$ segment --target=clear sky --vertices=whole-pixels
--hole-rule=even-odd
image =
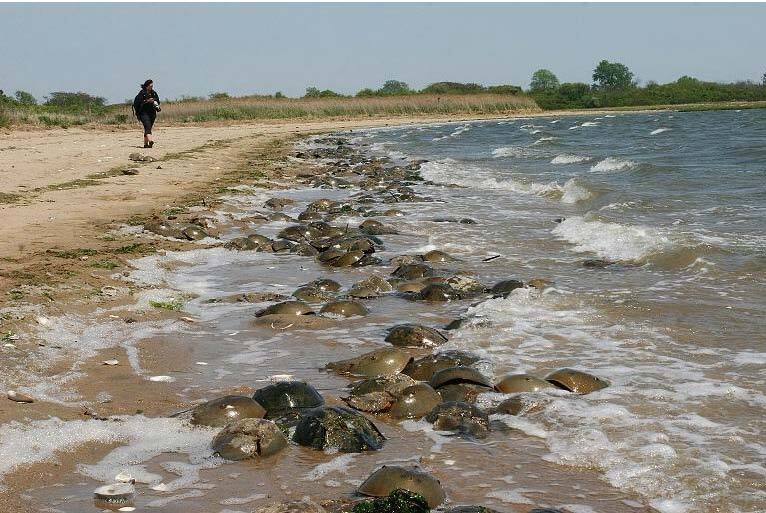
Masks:
[[[279,90],[291,96],[301,95],[308,85],[350,94],[364,87],[378,87],[385,79],[399,79],[417,87],[444,80],[527,86],[532,72],[541,67],[553,70],[561,81],[589,81],[592,70],[601,58],[626,63],[641,81],[667,82],[686,74],[707,80],[730,81],[744,79],[759,80],[766,69],[766,4],[0,4],[0,88],[8,93],[22,88],[40,98],[52,91],[86,91],[118,102],[133,96],[144,78],[153,77],[162,99],[224,91],[231,94],[272,93]]]

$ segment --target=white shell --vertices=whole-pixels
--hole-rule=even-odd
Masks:
[[[157,382],[171,382],[175,381],[175,378],[165,375],[159,375],[157,376],[153,376],[149,378],[150,381]]]
[[[119,364],[119,361],[115,359],[110,359],[112,360],[106,360],[101,363],[105,364],[103,365],[114,366]]]
[[[94,498],[105,502],[114,503],[127,503],[133,500],[135,489],[133,485],[128,483],[115,483],[109,485],[101,486],[94,491]]]
[[[13,401],[23,403],[30,403],[34,402],[34,398],[26,394],[12,390],[8,390],[7,393],[7,398]]]

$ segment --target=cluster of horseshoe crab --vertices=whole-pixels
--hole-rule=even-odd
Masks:
[[[458,350],[429,352],[448,341],[448,331],[459,328],[466,319],[457,319],[442,329],[411,323],[389,327],[384,347],[349,359],[328,363],[325,370],[350,378],[347,396],[328,402],[311,384],[299,381],[281,381],[257,390],[252,397],[231,395],[214,399],[182,413],[192,424],[222,428],[212,442],[212,451],[228,460],[266,459],[296,444],[313,449],[345,452],[382,451],[387,440],[369,416],[397,420],[426,420],[435,430],[480,440],[499,427],[489,420],[491,414],[525,415],[544,408],[545,392],[555,390],[583,395],[609,386],[606,380],[581,370],[562,368],[542,377],[526,374],[508,374],[495,381],[481,372],[478,355]],[[384,245],[382,238],[397,231],[382,221],[367,219],[356,227],[332,225],[333,220],[349,215],[380,218],[405,216],[399,208],[408,202],[429,201],[411,187],[424,181],[418,172],[422,160],[398,167],[385,158],[365,157],[351,148],[343,138],[317,140],[327,146],[296,154],[301,158],[330,160],[329,171],[310,180],[318,188],[360,188],[345,201],[321,199],[312,202],[294,219],[281,211],[296,202],[287,198],[272,198],[264,204],[266,211],[250,218],[293,222],[273,239],[256,233],[230,240],[223,245],[231,250],[297,254],[312,258],[328,269],[377,267],[385,264],[377,254]],[[388,277],[376,271],[344,291],[340,283],[322,276],[297,288],[290,298],[284,298],[255,313],[256,322],[272,326],[310,326],[369,314],[364,301],[384,295],[396,295],[406,300],[439,303],[457,300],[506,297],[519,287],[547,288],[552,283],[543,279],[507,279],[488,287],[466,273],[448,269],[457,259],[438,249],[423,254],[395,256],[386,263],[395,267]],[[423,511],[442,506],[446,495],[438,480],[418,467],[384,466],[373,472],[358,488],[359,495],[378,498],[353,503],[354,512]],[[185,225],[159,219],[147,224],[144,230],[168,237],[198,239],[212,234],[214,229],[202,217]],[[477,405],[477,397],[484,392],[497,392],[511,396],[494,407],[483,409]],[[461,506],[448,510],[453,513],[492,512],[484,506]],[[438,218],[433,221],[473,224],[471,219]],[[536,509],[537,513],[552,512],[556,510]]]

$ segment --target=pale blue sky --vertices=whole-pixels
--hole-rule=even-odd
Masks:
[[[134,95],[140,82],[151,76],[163,98],[225,91],[235,94],[282,92],[298,96],[310,85],[351,94],[364,87],[377,87],[388,78],[403,80],[416,87],[443,80],[528,85],[531,72],[542,67],[551,69],[563,81],[589,81],[593,67],[602,58],[626,63],[641,80],[672,81],[684,73],[711,81],[759,80],[766,69],[766,4],[63,4],[0,4],[0,88],[7,92],[26,89],[40,98],[53,90],[84,90],[119,102]]]

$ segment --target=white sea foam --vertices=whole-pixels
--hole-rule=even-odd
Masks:
[[[604,173],[619,171],[623,171],[631,169],[638,165],[636,162],[630,160],[613,157],[607,157],[591,167],[591,172],[606,172]]]
[[[571,204],[586,200],[592,197],[594,195],[587,188],[579,184],[576,178],[572,178],[565,183],[561,190],[562,194],[560,199],[562,203]]]
[[[604,258],[612,260],[640,260],[648,255],[668,249],[673,245],[669,237],[650,227],[625,225],[594,220],[588,220],[579,216],[574,216],[566,219],[553,229],[553,234],[575,245],[574,250],[578,252],[593,252]]]
[[[584,156],[572,154],[562,154],[555,157],[551,160],[551,164],[568,164],[584,162],[590,160],[588,156]]]
[[[29,423],[13,422],[0,426],[0,478],[17,469],[30,464],[55,460],[56,452],[72,449],[87,443],[98,443],[102,444],[123,443],[129,444],[113,450],[101,461],[93,465],[80,465],[78,469],[84,475],[103,482],[112,482],[118,473],[128,473],[139,482],[156,483],[161,482],[161,475],[147,471],[143,463],[160,454],[177,452],[194,455],[198,463],[207,460],[212,461],[209,446],[215,431],[207,428],[192,427],[178,419],[170,418],[148,418],[141,416],[125,416],[103,421],[94,419],[66,421],[55,418],[34,421]]]
[[[664,128],[659,128],[654,130],[650,132],[650,135],[655,135],[665,132],[672,130],[670,128],[666,128],[662,127]]]
[[[527,146],[508,146],[504,147],[495,148],[492,152],[492,156],[495,158],[509,157],[520,158],[528,157],[536,155],[536,150],[531,149]]]

